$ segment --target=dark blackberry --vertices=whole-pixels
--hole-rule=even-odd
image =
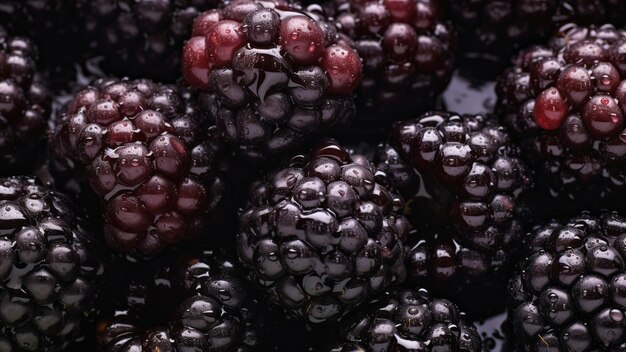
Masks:
[[[325,15],[321,12],[304,12],[296,6],[278,2],[238,0],[219,10],[206,12],[195,20],[192,37],[184,46],[183,75],[189,84],[206,90],[207,100],[211,102],[209,112],[216,120],[221,133],[247,157],[256,159],[285,152],[301,145],[311,136],[344,125],[354,114],[352,93],[359,84],[361,73],[361,62],[357,52],[342,44],[337,44],[338,37],[335,28],[324,21]]]
[[[477,352],[482,351],[482,341],[474,325],[464,321],[464,316],[455,304],[445,299],[432,298],[427,290],[395,290],[384,294],[374,300],[362,309],[343,319],[340,326],[345,340],[329,350],[333,352],[370,352],[385,351],[389,352],[414,351],[448,351]]]
[[[3,164],[0,175],[12,175],[30,172],[40,165],[43,160],[47,127],[47,121],[49,117],[51,108],[51,97],[36,66],[37,61],[37,47],[26,37],[10,37],[0,34],[0,160]]]
[[[519,351],[616,351],[624,348],[626,341],[624,326],[626,319],[626,274],[625,269],[626,251],[626,219],[615,212],[596,217],[584,212],[579,216],[561,222],[553,220],[544,226],[539,227],[527,238],[525,259],[520,263],[518,271],[509,283],[511,303],[509,318],[512,322],[514,332]]]
[[[521,52],[514,61],[515,66],[503,73],[498,82],[498,107],[505,122],[514,132],[526,154],[528,162],[549,185],[561,195],[576,199],[582,199],[588,195],[592,201],[609,196],[612,190],[623,189],[626,182],[626,147],[623,117],[626,111],[626,79],[626,31],[616,29],[610,25],[599,27],[582,27],[566,24],[547,46],[532,47]]]
[[[0,351],[61,351],[70,343],[82,336],[83,329],[95,312],[94,301],[98,293],[103,270],[98,251],[98,244],[83,219],[79,218],[69,200],[62,195],[42,186],[33,178],[22,177],[0,178],[0,224],[2,231],[0,238],[0,279]]]
[[[228,168],[227,152],[219,142],[211,122],[199,114],[188,90],[157,84],[148,80],[121,80],[107,79],[98,81],[74,95],[62,112],[52,139],[51,152],[55,157],[57,169],[68,169],[73,176],[84,174],[91,188],[102,201],[105,224],[105,238],[111,247],[124,251],[136,251],[148,254],[156,252],[171,243],[197,236],[209,220],[207,215],[217,208],[224,195],[226,182],[224,174]]]
[[[219,1],[214,0],[77,0],[72,3],[84,26],[84,31],[94,52],[105,56],[104,66],[108,71],[117,75],[137,78],[146,77],[174,82],[180,75],[181,51],[184,40],[189,37],[193,20],[203,11],[215,7]]]
[[[516,50],[548,38],[560,25],[570,22],[575,22],[581,24],[605,23],[609,22],[620,25],[626,23],[626,0],[519,0],[513,1],[491,0],[444,0],[445,6],[459,31],[462,51],[467,54],[490,55],[499,58],[507,58]]]
[[[407,199],[411,223],[417,231],[417,242],[408,256],[408,275],[418,283],[444,296],[453,298],[469,313],[476,312],[475,298],[471,295],[476,288],[483,295],[490,293],[502,303],[505,282],[515,260],[515,255],[522,233],[522,216],[524,209],[520,195],[529,185],[529,177],[523,164],[517,157],[517,152],[503,128],[493,121],[478,115],[459,115],[443,112],[429,112],[416,119],[396,123],[392,130],[389,144],[380,148],[377,159],[377,167],[389,175],[393,184]],[[481,301],[490,303],[480,307],[480,314],[496,308],[498,300],[486,300]]]
[[[406,118],[426,108],[432,108],[436,97],[446,88],[450,80],[454,66],[455,34],[440,10],[438,0],[335,0],[336,20],[341,33],[349,37],[357,51],[363,59],[364,67],[363,81],[358,94],[359,117],[375,119],[385,118],[387,122]]]
[[[265,289],[271,300],[291,314],[301,316],[314,323],[332,321],[364,301],[370,296],[404,280],[406,273],[403,261],[405,256],[404,242],[409,232],[409,224],[401,213],[404,202],[386,188],[386,175],[375,171],[370,163],[364,158],[351,157],[345,150],[332,142],[326,142],[316,148],[307,156],[295,156],[289,166],[270,175],[254,187],[250,196],[250,204],[241,214],[237,248],[240,260],[251,270],[251,279]]]
[[[98,338],[102,352],[125,351],[204,351],[243,352],[257,350],[262,344],[262,326],[264,322],[259,302],[255,298],[252,291],[247,285],[237,264],[213,252],[207,252],[197,255],[183,252],[174,256],[166,265],[152,265],[144,272],[139,272],[125,289],[126,296],[112,316],[101,321],[98,325]]]

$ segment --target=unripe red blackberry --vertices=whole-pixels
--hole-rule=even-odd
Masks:
[[[520,263],[518,272],[509,282],[511,303],[509,319],[512,323],[517,350],[524,351],[550,350],[557,351],[615,351],[624,348],[626,341],[624,326],[626,319],[626,273],[625,269],[626,251],[626,219],[615,212],[605,213],[598,217],[584,212],[578,216],[564,221],[552,221],[543,226],[536,228],[526,241],[525,259]]]
[[[122,289],[124,295],[111,316],[104,317],[98,325],[97,333],[102,352],[133,351],[173,351],[246,352],[260,350],[264,339],[263,328],[265,322],[259,302],[245,280],[240,268],[237,264],[214,252],[205,252],[198,255],[193,252],[178,252],[168,257],[158,259],[157,263],[136,273],[127,286]]]
[[[546,46],[535,46],[522,51],[514,61],[514,66],[503,73],[498,82],[498,108],[506,124],[511,128],[527,156],[528,162],[548,184],[560,194],[579,200],[589,195],[591,200],[609,196],[612,190],[623,188],[626,181],[625,165],[626,148],[624,122],[626,103],[626,31],[617,29],[610,25],[599,27],[583,27],[567,24]]]
[[[364,67],[363,81],[358,92],[358,100],[359,118],[382,119],[387,121],[378,121],[377,126],[395,120],[404,119],[426,108],[432,108],[436,97],[448,86],[454,67],[455,33],[440,8],[440,1],[434,0],[334,0],[335,18],[341,33],[348,37],[362,58]]]
[[[174,82],[180,76],[181,50],[184,41],[190,34],[193,21],[201,12],[216,7],[219,0],[77,0],[72,2],[73,10],[77,12],[87,39],[93,52],[104,56],[105,60],[103,64],[108,71],[116,75],[137,78],[146,77]]]
[[[353,157],[335,143],[325,142],[307,155],[294,157],[288,167],[271,174],[256,184],[251,193],[248,206],[241,213],[237,248],[240,260],[251,270],[251,279],[263,288],[272,300],[289,314],[300,316],[313,323],[333,321],[377,293],[404,280],[406,273],[404,265],[405,241],[409,231],[408,221],[402,215],[403,201],[386,188],[387,176],[375,170],[366,159]]]
[[[374,299],[358,311],[342,319],[340,330],[344,336],[343,341],[328,350],[333,352],[422,351],[452,351],[475,352],[482,351],[482,341],[474,325],[465,321],[463,314],[454,303],[445,299],[434,298],[424,289],[417,290],[395,290],[388,292]]]
[[[103,79],[75,94],[61,113],[56,130],[51,139],[51,152],[59,169],[69,169],[72,176],[85,175],[91,189],[101,200],[105,224],[105,238],[110,246],[119,250],[153,253],[172,243],[199,235],[213,210],[221,203],[225,190],[224,174],[228,165],[227,152],[214,134],[212,123],[197,111],[197,107],[186,89],[158,84],[148,80],[127,80]]]
[[[51,107],[51,98],[47,87],[43,84],[43,80],[37,68],[37,49],[30,39],[23,37],[9,37],[0,33],[0,160],[3,165],[0,175],[12,175],[30,172],[41,164],[45,147],[45,139]]]
[[[452,297],[466,311],[476,314],[475,298],[470,295],[478,288],[482,294],[491,294],[496,298],[501,298],[505,282],[511,270],[522,233],[522,216],[524,208],[519,195],[529,186],[529,176],[506,132],[496,122],[478,115],[459,115],[443,112],[429,112],[416,119],[395,123],[388,144],[380,148],[377,158],[377,167],[389,175],[394,186],[408,199],[409,219],[417,232],[414,238],[417,242],[408,257],[409,276],[419,284],[447,297]],[[481,306],[482,314],[497,306],[497,300],[484,300],[490,303]]]
[[[2,229],[0,244],[0,351],[40,351],[44,352],[61,351],[85,334],[85,326],[95,313],[94,301],[99,292],[99,286],[102,280],[103,270],[96,237],[90,232],[84,219],[79,217],[72,203],[64,196],[40,185],[36,179],[24,177],[0,178],[0,222]]]
[[[245,156],[255,159],[278,154],[302,145],[309,137],[344,125],[354,114],[352,94],[359,84],[361,75],[361,62],[357,53],[343,44],[339,44],[335,28],[324,20],[325,15],[320,12],[305,12],[295,5],[288,5],[280,1],[270,2],[247,0],[237,0],[218,10],[212,10],[204,13],[195,20],[192,36],[185,44],[183,55],[183,75],[188,83],[206,91],[207,99],[212,102],[209,112],[216,120],[221,134]]]
[[[494,56],[506,60],[513,52],[530,44],[537,43],[549,37],[560,25],[570,22],[574,22],[582,25],[608,23],[619,25],[626,23],[626,1],[620,0],[518,0],[512,1],[490,0],[443,0],[446,9],[459,31],[460,37],[460,45],[464,53],[468,53]]]

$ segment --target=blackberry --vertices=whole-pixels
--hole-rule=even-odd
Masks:
[[[56,168],[69,170],[73,176],[84,174],[92,190],[103,203],[105,239],[110,246],[121,251],[135,251],[147,254],[155,253],[171,243],[198,235],[208,220],[208,216],[221,203],[227,184],[224,178],[229,162],[228,153],[215,135],[212,123],[201,115],[188,90],[155,83],[149,80],[103,79],[77,93],[62,111],[52,141],[51,151],[56,161]]]
[[[174,82],[180,75],[181,51],[184,41],[190,34],[193,20],[203,11],[215,7],[219,1],[213,0],[78,0],[73,2],[74,9],[82,20],[85,33],[93,51],[105,57],[104,68],[117,75],[137,78],[146,77]]]
[[[0,175],[7,175],[30,172],[41,164],[45,143],[47,124],[51,108],[51,97],[36,66],[37,61],[37,48],[27,37],[10,37],[5,34],[0,33],[0,162],[4,163]]]
[[[87,228],[67,198],[39,184],[36,179],[25,177],[0,178],[0,222],[2,229],[0,240],[0,255],[3,259],[0,264],[0,351],[62,351],[71,342],[81,337],[85,325],[95,312],[94,302],[103,273],[95,237]]]
[[[625,167],[626,145],[624,141],[624,115],[626,111],[626,76],[626,31],[616,29],[610,25],[599,27],[582,27],[575,25],[567,25],[545,46],[535,46],[522,51],[514,61],[514,66],[503,73],[498,82],[498,107],[505,122],[514,132],[525,152],[529,163],[547,182],[552,188],[565,197],[583,199],[589,195],[592,200],[607,196],[612,190],[623,189],[626,179]]]
[[[492,56],[496,58],[507,58],[516,50],[548,38],[560,25],[570,22],[575,22],[581,24],[589,24],[607,22],[622,25],[626,22],[626,1],[620,0],[531,0],[504,1],[498,0],[444,0],[444,4],[455,24],[459,28],[461,46],[464,53]]]
[[[213,252],[205,252],[199,255],[184,252],[174,255],[175,262],[165,266],[153,266],[141,275],[133,279],[125,291],[126,297],[111,317],[102,320],[98,325],[98,339],[102,352],[115,351],[225,351],[240,352],[256,350],[261,344],[263,318],[260,311],[259,305],[236,264]]]
[[[374,300],[361,310],[353,314],[342,321],[340,329],[345,337],[342,342],[329,350],[335,352],[344,352],[361,351],[365,352],[386,351],[391,352],[410,351],[452,351],[475,352],[482,351],[482,342],[475,326],[464,321],[463,315],[455,304],[445,299],[434,298],[424,289],[417,290],[395,290],[384,294]]]
[[[354,114],[353,92],[359,84],[362,66],[357,52],[342,44],[337,44],[338,38],[335,28],[323,20],[325,16],[319,7],[317,12],[305,12],[296,6],[278,2],[240,0],[233,2],[222,9],[203,13],[195,22],[191,39],[187,41],[183,50],[183,75],[189,84],[206,90],[207,100],[211,102],[209,112],[214,117],[223,136],[245,156],[255,159],[278,154],[302,145],[311,136],[344,125]]]
[[[358,92],[359,117],[363,118],[369,115],[371,119],[378,119],[388,113],[387,122],[407,118],[416,113],[432,107],[436,97],[446,88],[451,78],[454,67],[455,33],[440,9],[438,0],[334,0],[336,11],[336,21],[341,32],[349,38],[362,58],[364,66],[363,81]]]
[[[472,294],[478,290],[483,295],[490,293],[497,298],[502,296],[507,276],[515,259],[515,253],[522,235],[522,218],[524,207],[521,197],[522,193],[529,185],[529,176],[506,132],[496,122],[479,115],[460,115],[444,112],[429,112],[416,119],[396,123],[392,130],[389,143],[381,147],[376,158],[378,167],[389,175],[393,184],[407,199],[411,222],[417,232],[418,243],[410,251],[407,265],[410,277],[418,283],[442,295],[452,298],[471,314],[476,308]],[[489,303],[481,307],[480,314],[497,307],[498,300],[482,300]]]
[[[573,218],[562,221],[552,221],[543,226],[537,227],[527,239],[525,259],[521,262],[518,271],[509,284],[511,301],[509,318],[512,323],[519,351],[556,350],[585,351],[589,350],[612,351],[623,348],[626,340],[624,328],[626,303],[624,299],[626,290],[625,254],[626,232],[626,219],[615,212],[606,212],[597,217],[585,212]]]
[[[406,272],[403,261],[405,256],[404,243],[409,231],[409,224],[401,212],[404,202],[384,186],[388,180],[383,173],[376,172],[366,158],[352,157],[334,142],[325,142],[308,154],[294,157],[290,165],[270,175],[253,187],[249,206],[240,214],[240,231],[236,242],[240,260],[251,270],[250,278],[266,291],[270,299],[291,315],[300,316],[313,323],[332,321],[364,301],[370,296],[404,280]]]

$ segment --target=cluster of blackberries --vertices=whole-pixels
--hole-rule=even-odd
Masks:
[[[518,351],[620,351],[626,349],[626,122],[626,0],[27,0],[0,0],[0,162],[0,308],[0,351],[210,352],[298,351],[359,352],[441,351],[478,352],[499,345]],[[506,317],[501,329],[506,343],[493,344],[480,321],[498,314]],[[480,112],[458,103],[453,113],[448,104],[476,89],[488,97]]]

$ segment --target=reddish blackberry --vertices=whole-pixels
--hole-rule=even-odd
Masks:
[[[513,1],[491,0],[444,0],[447,9],[455,24],[459,29],[461,46],[464,53],[487,54],[502,58],[507,57],[515,50],[549,37],[559,25],[571,22],[586,24],[609,22],[616,24],[624,24],[626,20],[626,0],[521,0]]]
[[[36,67],[37,57],[37,49],[29,39],[22,37],[9,37],[0,33],[0,160],[3,164],[0,175],[6,175],[30,172],[40,164],[45,146],[45,138],[51,107],[51,99],[48,91]]]
[[[76,0],[73,5],[84,23],[84,28],[93,50],[105,57],[104,65],[109,71],[121,76],[146,77],[162,80],[175,81],[180,75],[181,50],[184,40],[189,37],[193,20],[203,11],[215,7],[219,1],[214,0]]]
[[[98,338],[102,352],[125,351],[203,351],[244,352],[254,350],[260,346],[262,341],[261,331],[263,322],[258,301],[254,298],[252,290],[247,286],[238,265],[211,252],[206,252],[200,255],[185,253],[175,256],[175,262],[165,266],[153,266],[130,283],[126,289],[124,301],[110,319],[101,321],[98,327]]]
[[[353,158],[337,144],[326,142],[307,155],[294,157],[289,166],[272,174],[253,188],[250,198],[250,204],[241,214],[237,248],[240,259],[251,271],[251,279],[264,288],[274,302],[291,314],[299,315],[314,323],[334,320],[372,295],[404,280],[406,272],[403,261],[405,256],[404,242],[409,232],[408,222],[401,214],[403,202],[386,188],[386,175],[375,171],[365,158]]]
[[[429,112],[416,119],[395,123],[388,146],[381,147],[377,160],[378,167],[389,175],[393,183],[409,201],[410,220],[417,231],[419,241],[410,252],[408,259],[409,275],[420,284],[447,297],[454,297],[467,312],[474,313],[474,299],[469,293],[478,288],[482,294],[492,293],[497,297],[502,295],[502,291],[486,289],[491,286],[504,288],[505,278],[511,269],[522,232],[521,215],[524,209],[519,195],[529,186],[528,174],[506,132],[495,122],[478,115],[458,115],[442,112]],[[481,307],[486,314],[486,305]],[[489,301],[495,307],[497,302]]]
[[[61,351],[71,342],[80,337],[84,326],[94,312],[94,302],[103,270],[97,250],[98,246],[92,233],[87,230],[84,221],[78,217],[71,203],[62,195],[42,186],[33,178],[22,177],[0,178],[0,224],[2,231],[0,238],[0,279],[0,351]]]
[[[626,219],[616,213],[605,213],[597,218],[585,212],[578,216],[562,222],[554,221],[536,229],[527,239],[526,256],[519,267],[519,271],[510,281],[511,312],[510,316],[519,351],[555,350],[582,351],[615,351],[623,348],[626,341],[624,326],[626,319],[626,274],[625,269],[626,251]]]
[[[515,66],[507,71],[500,77],[497,88],[499,108],[506,124],[513,130],[526,153],[529,164],[560,193],[575,197],[590,194],[594,200],[607,195],[611,189],[623,188],[626,181],[625,165],[626,155],[626,134],[624,130],[624,115],[626,111],[626,40],[626,31],[616,29],[610,25],[599,27],[582,27],[566,24],[547,46],[538,46],[522,51],[514,61]]]
[[[119,250],[154,253],[170,243],[198,235],[207,220],[207,216],[220,202],[225,190],[224,174],[228,165],[226,152],[217,139],[210,122],[199,114],[186,90],[159,84],[146,80],[121,80],[107,79],[98,81],[74,95],[61,114],[52,142],[51,152],[55,156],[57,168],[69,168],[73,175],[84,173],[92,189],[104,203],[105,237],[110,246]]]
[[[359,117],[369,115],[373,118],[379,118],[386,113],[390,113],[387,122],[408,117],[424,108],[432,108],[435,97],[445,89],[451,77],[454,66],[455,35],[450,25],[445,19],[440,9],[438,0],[334,0],[336,9],[336,21],[341,32],[351,39],[355,48],[363,59],[364,67],[363,82],[358,93]]]
[[[474,325],[465,322],[462,314],[455,304],[445,299],[432,298],[425,289],[418,290],[395,290],[384,294],[374,300],[361,310],[342,320],[341,327],[342,332],[345,337],[342,342],[329,350],[335,352],[354,352],[359,351],[366,352],[387,351],[392,352],[409,351],[444,351],[477,352],[482,351],[482,341]]]
[[[203,13],[194,23],[192,38],[185,43],[183,59],[183,75],[189,84],[206,90],[207,100],[212,102],[210,111],[225,138],[239,149],[243,155],[254,158],[277,154],[301,145],[308,137],[344,124],[351,118],[354,112],[352,93],[360,82],[361,62],[357,52],[342,44],[337,44],[336,29],[323,20],[324,14],[320,12],[304,12],[294,5],[248,0],[238,0],[220,10]]]

